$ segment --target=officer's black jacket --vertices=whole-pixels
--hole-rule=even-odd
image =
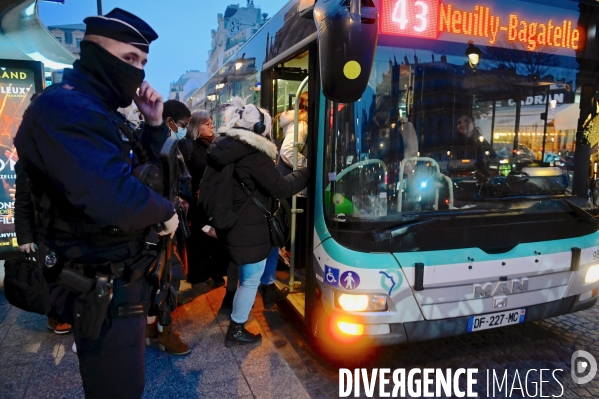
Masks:
[[[143,237],[145,228],[169,220],[174,213],[173,204],[137,180],[130,172],[129,147],[118,128],[118,121],[115,117],[117,106],[111,98],[109,89],[93,77],[80,71],[75,63],[74,70],[65,70],[62,86],[49,88],[28,107],[14,141],[22,166],[35,187],[36,183],[50,186],[54,193],[51,197],[52,209],[62,208],[62,215],[58,217],[50,212],[50,224],[67,214],[70,224],[81,224],[116,227],[122,231],[122,241]],[[70,234],[52,228],[40,233],[47,244],[66,253],[68,257],[78,257],[90,252],[98,253],[100,243],[84,234]],[[158,153],[167,136],[167,129],[164,124],[159,127],[146,127],[143,136],[144,145],[150,154]]]
[[[15,231],[18,244],[22,245],[36,242],[35,235],[34,207],[32,202],[28,179],[22,168],[19,161],[15,165],[16,178],[15,187],[15,206],[14,210],[15,218]]]

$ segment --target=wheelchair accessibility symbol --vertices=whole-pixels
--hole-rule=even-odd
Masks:
[[[325,265],[324,275],[324,281],[328,284],[332,286],[338,287],[339,285],[339,278],[340,270],[336,268],[335,268]]]

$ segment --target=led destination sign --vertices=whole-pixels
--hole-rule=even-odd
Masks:
[[[577,14],[570,11],[536,5],[537,9],[532,15],[517,11],[498,12],[488,5],[477,5],[473,2],[466,3],[457,1],[444,3],[437,0],[381,0],[380,32],[384,34],[436,39],[449,34],[455,39],[467,41],[474,40],[479,43],[489,45],[512,43],[522,43],[526,49],[533,51],[542,46],[563,49],[578,50],[582,43],[581,29],[577,25]],[[502,5],[506,6],[509,1],[503,1]],[[544,14],[541,10],[548,12],[553,14]],[[442,37],[448,40],[453,40],[448,37]],[[502,10],[508,9],[502,6]]]

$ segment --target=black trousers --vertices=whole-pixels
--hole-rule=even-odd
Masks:
[[[110,318],[103,327],[100,336],[97,340],[91,340],[74,334],[81,375],[86,398],[92,399],[99,398],[141,398],[144,392],[145,378],[145,331],[147,312],[142,315],[126,318]],[[133,283],[128,284],[121,278],[114,280],[113,298],[111,304],[111,308],[129,304],[137,304],[150,301],[150,288],[145,278],[143,277]],[[75,295],[61,286],[53,285],[51,289],[51,297],[56,309],[65,321],[72,323],[73,315],[72,311]]]
[[[200,283],[211,278],[215,279],[226,275],[229,261],[226,251],[220,241],[208,235],[201,230],[200,224],[192,224],[191,230],[192,234],[187,240],[186,243],[188,258],[188,266],[187,281],[192,284]]]

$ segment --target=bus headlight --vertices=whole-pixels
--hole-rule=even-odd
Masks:
[[[599,265],[592,265],[588,270],[585,276],[585,283],[593,283],[599,280]]]
[[[368,294],[357,295],[341,293],[336,293],[335,296],[336,301],[336,306],[346,311],[352,311],[356,312],[367,311],[386,311],[387,309],[386,297],[381,295],[366,295]]]
[[[340,331],[346,334],[351,335],[363,335],[364,333],[364,327],[362,324],[358,324],[345,322],[338,322],[337,325]]]

